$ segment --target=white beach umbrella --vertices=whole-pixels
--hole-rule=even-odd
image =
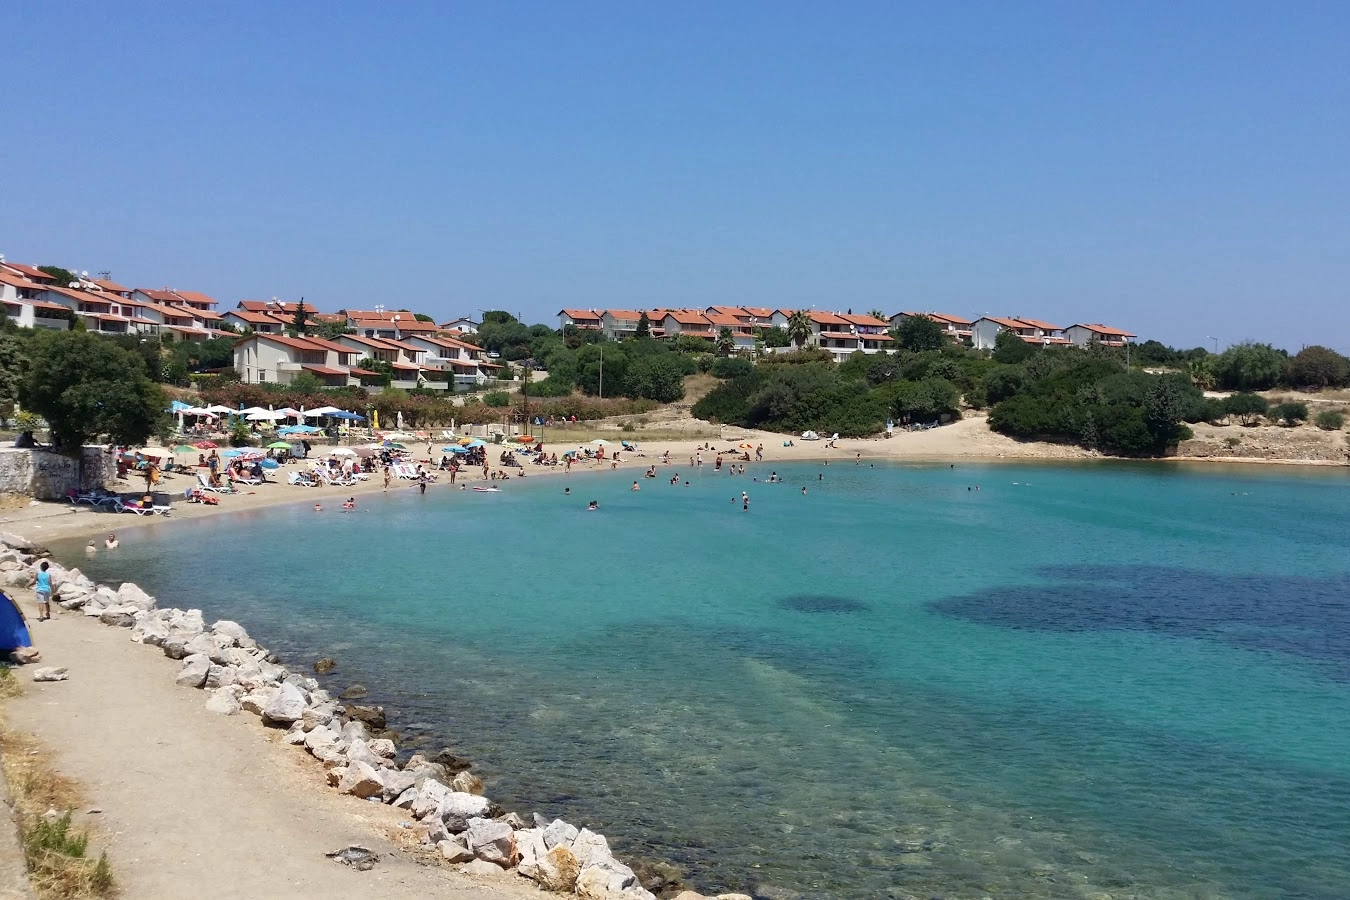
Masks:
[[[347,447],[338,447],[331,450],[331,455],[336,456],[356,456],[357,454],[355,450]]]
[[[237,412],[235,409],[225,406],[217,404],[205,408],[208,413],[219,414],[231,414]]]
[[[263,411],[252,413],[245,418],[250,421],[275,421],[287,417],[284,413],[277,411],[263,410]]]
[[[316,417],[329,415],[338,412],[343,411],[333,406],[325,406],[304,412],[305,417]]]
[[[611,442],[604,439],[595,439],[591,441],[592,444],[602,446],[608,446]]]

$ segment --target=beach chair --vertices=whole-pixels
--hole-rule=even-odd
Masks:
[[[288,484],[297,486],[318,487],[318,482],[308,477],[307,473],[293,471],[288,474]]]
[[[114,511],[119,513],[126,512],[131,512],[139,516],[156,515],[168,516],[172,507],[165,505],[153,505],[149,507],[144,507],[137,504],[129,504],[115,498],[113,505]]]
[[[209,482],[202,474],[197,473],[195,477],[201,490],[207,492],[225,494],[236,493],[232,488],[220,487],[213,487]]]

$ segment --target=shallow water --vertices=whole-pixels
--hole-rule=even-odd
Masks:
[[[340,662],[330,684],[365,683],[406,735],[471,756],[496,800],[603,830],[620,850],[675,860],[698,887],[804,897],[1345,897],[1350,879],[1350,526],[1350,481],[1343,472],[1212,470],[1167,465],[867,466],[777,465],[787,484],[718,475],[707,466],[684,487],[648,479],[632,494],[631,478],[591,475],[513,483],[494,496],[434,488],[361,498],[358,514],[285,507],[125,533],[122,550],[85,561],[76,544],[59,549],[97,580],[134,580],[169,603],[240,621],[296,668],[329,654]]]

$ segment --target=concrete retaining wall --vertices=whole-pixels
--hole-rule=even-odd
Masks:
[[[0,493],[17,494],[41,500],[62,500],[72,488],[83,490],[106,486],[114,481],[116,474],[115,458],[97,447],[83,447],[83,473],[78,460],[51,451],[2,447],[0,451]]]

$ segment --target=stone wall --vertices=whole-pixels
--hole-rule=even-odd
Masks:
[[[37,450],[3,447],[0,451],[0,493],[21,495],[40,500],[62,500],[72,488],[86,490],[106,486],[114,481],[116,473],[115,457],[104,453],[100,447],[83,447],[83,470],[76,459],[47,450]]]

